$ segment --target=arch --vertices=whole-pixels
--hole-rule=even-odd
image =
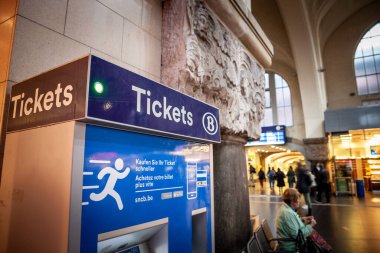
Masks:
[[[358,95],[364,95],[375,94],[380,93],[380,21],[377,21],[362,37],[356,48],[354,57],[353,61],[355,73],[357,92]]]

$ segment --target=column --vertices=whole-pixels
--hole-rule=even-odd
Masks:
[[[249,206],[248,180],[247,178],[244,145],[246,140],[240,137],[226,135],[222,135],[222,143],[214,145],[214,203],[215,237],[215,252],[240,252],[248,242],[250,235],[250,228],[249,217],[250,213]]]

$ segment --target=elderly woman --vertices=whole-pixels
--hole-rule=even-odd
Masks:
[[[300,218],[296,211],[300,205],[300,199],[301,195],[296,189],[290,188],[285,190],[282,196],[283,202],[284,202],[280,208],[277,214],[276,221],[277,234],[279,238],[296,238],[300,230],[304,239],[311,234],[313,230],[313,226],[315,226],[316,222],[312,216],[304,217]],[[287,251],[297,251],[297,246],[295,241],[283,241],[279,240],[279,249]]]

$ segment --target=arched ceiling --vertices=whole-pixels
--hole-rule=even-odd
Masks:
[[[322,1],[316,1],[317,3],[321,2],[321,4],[316,6],[312,9],[308,10],[312,18],[316,19],[315,25],[317,29],[317,36],[321,49],[323,50],[325,44],[330,35],[346,20],[361,9],[371,3],[379,0],[324,0]],[[309,2],[313,2],[312,0],[308,0]]]
[[[318,138],[324,136],[324,130],[323,126],[324,116],[323,114],[327,107],[326,87],[324,73],[324,66],[322,56],[323,49],[330,36],[349,18],[368,5],[379,0],[252,0],[252,10],[253,14],[274,46],[274,55],[272,62],[286,65],[290,68],[292,68],[298,79],[303,112],[305,131],[305,138]]]
[[[270,160],[270,163],[283,164],[284,166],[288,166],[289,164],[301,161],[304,161],[304,156],[302,153],[293,150],[288,147],[284,146],[275,146],[271,145],[273,146],[255,146],[249,147],[246,149],[248,154],[251,155],[254,153],[260,154],[261,156],[265,158],[265,160]]]
[[[291,153],[286,152],[282,152],[280,153],[276,153],[268,156],[267,158],[271,160],[273,161],[271,162],[284,163],[282,164],[290,163],[298,161],[304,160],[304,156],[301,153],[297,152],[289,152]]]
[[[325,43],[331,34],[346,20],[360,10],[371,3],[380,0],[252,0],[252,12],[255,17],[274,46],[275,53],[274,60],[282,60],[295,67],[292,61],[293,55],[291,47],[291,43],[289,39],[290,34],[286,31],[292,30],[296,33],[302,33],[303,31],[286,26],[288,23],[283,19],[289,15],[283,12],[289,11],[293,12],[298,9],[302,11],[307,19],[306,21],[309,25],[305,26],[311,35],[315,40],[321,51]],[[281,8],[281,5],[286,5],[290,8]],[[300,6],[302,8],[296,8]],[[302,22],[302,20],[297,21]]]
[[[272,43],[274,47],[274,56],[273,61],[277,61],[289,66],[295,68],[294,62],[288,37],[281,15],[275,0],[252,0],[252,12],[254,16],[258,21],[260,25],[269,39]]]

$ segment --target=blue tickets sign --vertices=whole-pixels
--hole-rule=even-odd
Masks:
[[[89,86],[87,117],[93,119],[115,123],[120,125],[159,133],[160,135],[167,134],[188,137],[200,140],[205,140],[213,142],[220,142],[219,113],[218,109],[193,98],[122,68],[96,57],[91,56],[91,64]]]
[[[70,120],[81,120],[98,124],[160,135],[211,142],[220,142],[219,110],[214,107],[153,81],[108,62],[94,56],[86,56],[86,57],[49,71],[13,86],[11,95],[7,131],[10,132],[57,123]]]
[[[83,177],[81,239],[81,252],[145,252],[144,248],[160,248],[162,252],[176,252],[191,253],[195,247],[202,252],[211,252],[212,245],[211,228],[210,151],[209,144],[199,144],[181,140],[176,140],[106,128],[87,125],[86,129]],[[197,234],[204,239],[204,243],[193,243]]]

